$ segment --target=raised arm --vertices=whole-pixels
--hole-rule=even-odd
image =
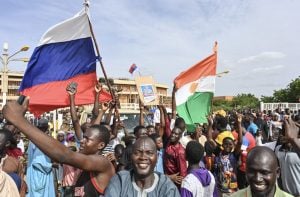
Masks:
[[[113,120],[112,133],[112,137],[113,135],[115,139],[116,138],[118,133],[119,121],[120,121],[118,115],[118,109],[114,107],[114,113]]]
[[[140,98],[139,102],[140,112],[140,117],[139,124],[143,126],[144,126],[144,105],[142,101],[141,100]]]
[[[110,125],[113,112],[115,107],[114,104],[111,103],[109,106],[109,110],[107,116],[106,114],[105,123],[108,125]]]
[[[130,135],[123,122],[121,121],[119,121],[118,124],[118,128],[122,128],[124,132],[126,138],[127,137]]]
[[[288,141],[292,144],[295,151],[298,155],[300,158],[300,138],[298,138],[299,134],[299,127],[294,121],[290,119],[286,119],[287,120],[284,120],[285,137],[286,137]]]
[[[160,105],[162,112],[159,113],[163,114],[164,118],[163,122],[161,123],[164,124],[164,132],[163,134],[165,139],[168,139],[169,138],[171,134],[171,130],[170,126],[171,122],[170,123],[169,117],[166,110],[165,106],[162,105],[161,107]]]
[[[175,94],[177,90],[176,87],[175,82],[174,84],[172,94],[172,119],[175,120],[176,118],[176,103]]]
[[[241,149],[243,139],[242,128],[242,118],[243,118],[242,114],[237,114],[236,117],[236,122],[238,134],[238,139],[237,144],[234,151],[235,151],[236,154],[239,154]]]
[[[214,147],[211,148],[215,149],[217,146],[217,145],[212,136],[213,129],[212,127],[213,123],[213,119],[212,115],[210,115],[207,117],[208,123],[208,129],[207,136],[207,140],[211,142],[210,144]]]
[[[76,83],[72,82],[67,86],[66,90],[69,95],[70,106],[70,110],[72,122],[75,132],[75,134],[78,140],[81,140],[82,136],[82,132],[79,121],[76,110],[75,103],[75,97],[77,90],[77,85],[73,85]]]
[[[95,97],[93,109],[92,111],[93,117],[94,118],[96,119],[97,115],[98,117],[99,111],[99,97],[100,93],[102,90],[102,84],[100,82],[97,82],[96,86],[95,84]]]
[[[84,170],[88,171],[105,172],[110,167],[110,163],[105,157],[98,155],[86,155],[79,153],[74,152],[70,150],[58,141],[51,137],[47,135],[31,124],[23,117],[27,109],[29,99],[27,97],[22,105],[19,105],[16,101],[8,102],[3,108],[3,114],[6,120],[10,121],[13,124],[30,140],[43,152],[52,159],[60,163],[65,163]]]
[[[162,114],[160,121],[161,121],[161,126],[164,128],[166,125],[166,123],[169,119],[169,117],[167,113],[166,109],[164,105],[160,105],[160,114]]]
[[[101,109],[99,109],[99,112],[95,120],[91,122],[93,123],[91,124],[100,124],[103,117],[105,113],[108,109],[110,104],[108,103],[101,103]]]
[[[114,119],[115,125],[116,123],[115,127],[115,131],[113,131],[113,135],[117,136],[118,132],[119,129],[123,129],[125,136],[128,136],[129,134],[125,127],[124,123],[121,121],[118,107],[118,100],[115,107]]]
[[[92,124],[100,124],[103,117],[105,113],[109,107],[109,103],[101,103],[101,107],[100,109],[99,100],[99,96],[101,91],[103,90],[102,86],[103,85],[99,82],[98,81],[95,87],[95,91],[96,93],[95,97],[94,106],[92,111],[94,118],[92,121]]]
[[[164,133],[165,129],[165,118],[161,104],[160,106],[159,104],[158,108],[160,112],[160,116],[159,131],[159,135],[162,137]]]

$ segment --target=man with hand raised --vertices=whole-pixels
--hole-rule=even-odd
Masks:
[[[18,102],[14,101],[7,103],[3,108],[3,114],[6,120],[10,122],[23,133],[39,148],[54,161],[76,167],[82,170],[82,172],[76,183],[76,195],[83,196],[96,196],[103,195],[104,191],[115,172],[113,166],[109,160],[103,156],[101,156],[102,151],[109,141],[110,136],[108,130],[104,126],[96,125],[91,126],[83,135],[83,137],[80,143],[80,152],[78,153],[70,150],[56,140],[45,134],[26,120],[24,116],[27,110],[29,99],[27,96],[21,106]]]

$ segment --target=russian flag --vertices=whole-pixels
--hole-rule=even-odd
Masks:
[[[138,69],[136,65],[137,64],[132,64],[129,69],[129,73],[131,73],[131,74],[136,70]]]
[[[76,105],[90,104],[94,102],[95,91],[94,87],[97,82],[96,69],[96,62],[97,58],[95,54],[89,23],[88,13],[84,9],[73,17],[51,27],[42,37],[38,45],[35,49],[28,64],[19,90],[21,94],[30,97],[29,111],[37,115],[59,108],[69,106],[69,99],[66,90],[67,85],[73,81],[78,83],[77,92],[75,99]],[[111,95],[107,92],[103,92],[100,96],[100,101],[105,102],[111,100]]]

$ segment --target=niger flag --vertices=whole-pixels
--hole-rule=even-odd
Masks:
[[[215,89],[215,82],[216,72],[217,58],[216,43],[214,53],[177,76],[174,81],[177,90],[175,94],[176,104],[176,109],[179,116],[183,118],[187,125],[192,125],[196,123],[206,123],[207,119],[206,117],[209,113],[211,109],[211,103]]]

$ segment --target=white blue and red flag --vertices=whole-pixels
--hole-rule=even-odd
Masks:
[[[129,69],[129,73],[134,74],[132,73],[138,69],[139,68],[135,65],[137,64],[132,64]]]
[[[94,87],[97,81],[96,70],[96,62],[97,58],[95,54],[89,23],[89,17],[87,11],[84,9],[73,17],[51,27],[42,37],[38,45],[35,49],[31,57],[19,90],[21,94],[30,97],[29,110],[36,115],[40,115],[44,112],[50,111],[57,108],[69,106],[69,101],[66,89],[67,85],[74,80],[78,85],[75,100],[76,105],[90,104],[94,102]],[[103,91],[100,96],[100,101],[104,102],[111,100],[111,95],[107,92]]]

